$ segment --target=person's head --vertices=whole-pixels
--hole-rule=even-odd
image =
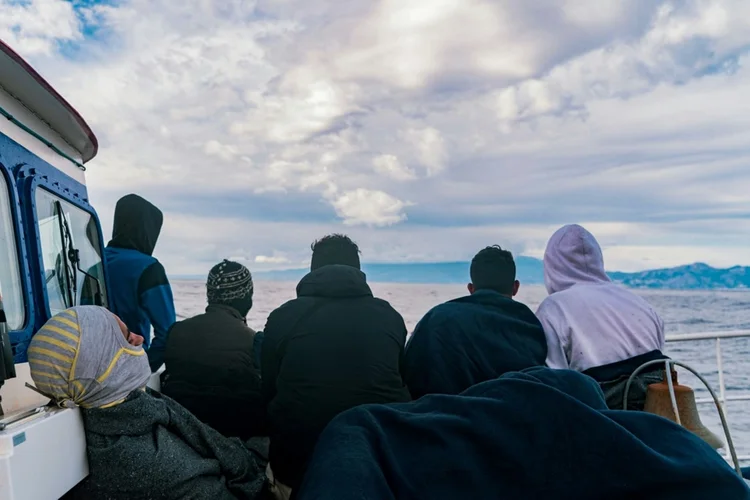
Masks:
[[[511,252],[503,249],[496,244],[485,248],[478,252],[471,261],[470,272],[471,282],[467,287],[471,294],[481,290],[491,290],[509,297],[515,296],[519,290],[520,284],[516,277],[516,266]]]
[[[112,239],[109,244],[111,246],[136,250],[149,255],[153,254],[163,223],[163,214],[154,204],[135,194],[129,194],[118,200],[115,210]]]
[[[60,406],[68,407],[79,406],[83,408],[103,408],[113,406],[125,400],[132,391],[145,388],[151,373],[146,353],[142,347],[131,345],[128,341],[129,332],[112,312],[100,306],[79,306],[65,310],[52,317],[33,337],[28,350],[28,357],[32,378],[36,387]]]
[[[602,251],[597,241],[591,233],[579,225],[572,224],[564,226],[555,232],[550,239],[546,248],[544,258],[544,272],[547,291],[551,294],[565,290],[579,283],[601,283],[611,281],[605,272]]]
[[[242,317],[246,316],[252,307],[252,302],[254,286],[251,273],[245,266],[225,259],[211,269],[207,279],[207,299],[209,305],[224,305],[234,308]]]
[[[311,272],[328,265],[346,265],[360,269],[359,248],[349,237],[341,234],[331,234],[313,242],[311,246],[312,251]]]

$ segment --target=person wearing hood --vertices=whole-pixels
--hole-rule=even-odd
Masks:
[[[702,500],[713,499],[750,500],[750,489],[724,458],[699,437],[673,421],[648,413],[607,409],[602,392],[593,379],[573,371],[534,367],[479,384],[458,395],[429,395],[411,403],[361,406],[338,415],[321,435],[302,484],[297,493],[298,500],[416,500],[493,499],[514,500],[541,499],[568,500]]]
[[[191,498],[228,500],[260,498],[264,487],[266,461],[262,450],[249,449],[238,439],[229,439],[203,423],[172,399],[146,388],[151,372],[145,351],[137,344],[141,343],[113,313],[100,306],[78,306],[54,315],[32,338],[28,352],[31,376],[37,389],[59,407],[80,408],[85,433],[89,475],[66,498],[123,500],[140,499],[178,499]]]
[[[168,331],[176,319],[172,290],[164,268],[160,262],[152,256],[163,224],[163,214],[158,208],[138,195],[128,194],[118,201],[115,210],[112,239],[105,248],[106,268],[110,286],[109,308],[121,318],[131,331],[143,337],[152,371],[157,371],[163,363]],[[152,326],[154,334],[153,343],[150,336]]]
[[[403,368],[403,376],[413,398],[417,399],[427,394],[458,394],[478,383],[496,378],[506,372],[544,365],[547,354],[547,346],[543,329],[538,319],[527,306],[514,300],[520,285],[516,277],[516,267],[511,253],[496,245],[481,250],[472,260],[470,268],[471,282],[468,286],[469,295],[437,306],[428,312],[417,325],[406,347]]]
[[[538,308],[537,315],[544,329],[548,346],[547,365],[552,368],[575,370],[587,374],[602,385],[608,405],[613,409],[622,409],[626,382],[635,369],[647,361],[667,358],[662,352],[665,342],[664,323],[648,302],[628,289],[613,283],[605,272],[601,248],[592,234],[579,225],[566,225],[553,234],[547,245],[544,257],[545,284],[549,295]],[[647,387],[651,383],[661,382],[661,365],[654,365],[635,379],[629,395],[628,409],[643,409]]]
[[[265,410],[260,391],[260,374],[254,360],[254,343],[256,332],[247,326],[246,317],[253,305],[253,282],[250,270],[238,263],[225,260],[211,269],[206,284],[208,306],[203,314],[175,323],[169,333],[165,357],[166,370],[161,385],[162,392],[174,399],[203,421],[226,436],[236,436],[246,440],[252,437],[265,435]]]
[[[297,298],[286,303],[271,313],[267,320],[261,355],[263,396],[268,405],[270,432],[269,468],[268,473],[271,490],[277,498],[287,498],[300,482],[318,436],[332,418],[342,411],[365,403],[387,403],[408,401],[410,396],[401,376],[400,368],[407,332],[402,316],[387,302],[374,297],[360,268],[359,249],[347,236],[334,234],[312,243],[311,271],[297,285]]]

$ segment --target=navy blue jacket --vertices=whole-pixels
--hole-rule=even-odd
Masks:
[[[168,331],[176,320],[172,291],[163,266],[152,255],[162,224],[163,216],[160,210],[144,199],[136,195],[127,195],[118,201],[115,212],[113,237],[105,250],[105,259],[109,284],[109,305],[111,310],[120,317],[132,332],[142,336],[152,370],[156,371],[163,363]],[[154,330],[154,338],[151,342],[151,326]]]
[[[419,322],[406,348],[402,372],[404,380],[414,399],[430,394],[458,394],[476,384],[496,378],[505,373],[545,364],[547,346],[543,328],[535,315],[526,305],[493,291],[481,290],[471,295],[453,300],[435,307]]]
[[[431,395],[411,403],[360,406],[336,417],[321,435],[302,484],[297,493],[299,500],[422,500],[485,499],[524,500],[530,499],[579,500],[665,500],[750,499],[750,490],[724,459],[699,437],[665,418],[637,411],[608,410],[601,390],[593,379],[578,372],[537,367],[522,372],[514,372],[476,386],[459,395]]]

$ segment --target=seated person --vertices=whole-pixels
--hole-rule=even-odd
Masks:
[[[297,298],[286,303],[271,313],[265,326],[262,353],[262,383],[264,396],[267,402],[270,427],[269,476],[272,492],[286,494],[298,485],[319,434],[333,417],[345,410],[366,403],[404,402],[410,399],[399,369],[407,333],[403,318],[386,301],[374,298],[360,267],[358,246],[345,235],[330,235],[314,243],[310,272],[297,285]]]
[[[591,376],[601,384],[607,403],[611,409],[622,409],[626,382],[636,368],[648,361],[667,358],[662,352],[665,341],[663,321],[646,300],[627,289],[612,282],[605,272],[601,248],[593,235],[579,225],[567,225],[557,231],[548,242],[544,257],[545,284],[549,295],[541,304],[536,313],[543,326],[548,344],[547,365],[552,368],[577,370]],[[655,364],[635,378],[628,396],[628,409],[643,410],[648,384],[661,382],[663,364]]]
[[[470,269],[471,283],[467,286],[470,295],[436,306],[419,322],[406,347],[403,368],[403,377],[414,399],[433,393],[458,394],[475,384],[496,378],[506,372],[544,365],[547,352],[544,330],[533,312],[525,305],[513,300],[520,286],[516,278],[516,269],[512,254],[498,246],[491,246],[480,251],[472,260]]]
[[[203,421],[226,436],[235,436],[245,439],[265,434],[265,408],[261,396],[259,368],[254,363],[254,331],[246,325],[246,317],[253,305],[253,283],[250,270],[238,263],[225,260],[212,268],[207,279],[207,307],[205,313],[176,323],[169,332],[165,356],[166,372],[163,378],[161,390]]]
[[[608,409],[602,392],[593,379],[573,371],[535,367],[479,384],[459,395],[431,395],[411,403],[388,405],[368,405],[347,411],[335,418],[321,435],[297,497],[301,500],[419,500],[423,499],[440,500],[501,498],[505,500],[549,499],[570,500],[632,499],[663,500],[750,499],[750,489],[726,461],[698,436],[675,423],[652,414]]]
[[[111,312],[99,306],[77,306],[55,315],[32,339],[28,352],[32,378],[37,388],[61,407],[81,407],[86,437],[89,475],[73,492],[72,497],[118,499],[181,499],[185,498],[242,499],[257,499],[264,484],[263,461],[236,439],[227,438],[203,423],[171,399],[145,388],[152,372],[144,348],[128,344],[128,328]]]

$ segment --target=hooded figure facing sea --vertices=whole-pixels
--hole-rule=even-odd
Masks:
[[[667,358],[662,353],[665,341],[663,320],[646,301],[631,291],[612,282],[605,272],[602,251],[594,236],[580,225],[565,225],[553,234],[548,243],[544,257],[545,284],[549,295],[541,304],[536,313],[544,329],[548,350],[546,364],[551,368],[576,370],[592,377],[601,383],[609,408],[622,409],[624,385],[635,369],[646,361]],[[642,373],[635,382],[629,395],[629,409],[643,409],[647,384],[661,381],[660,364]]]
[[[109,282],[109,308],[118,315],[131,331],[143,337],[152,371],[157,371],[163,363],[169,329],[176,321],[172,291],[164,267],[153,255],[163,223],[163,214],[157,207],[138,195],[130,194],[118,200],[115,210],[112,238],[105,249],[106,270]],[[150,337],[152,326],[154,334],[153,344]]]
[[[72,492],[73,498],[140,499],[180,499],[184,498],[237,499],[258,499],[265,480],[265,461],[247,448],[237,439],[229,439],[207,426],[171,399],[145,388],[151,374],[145,350],[128,342],[128,328],[113,314],[100,306],[78,306],[56,314],[32,339],[28,352],[32,378],[37,388],[59,406],[82,408],[90,475]]]

